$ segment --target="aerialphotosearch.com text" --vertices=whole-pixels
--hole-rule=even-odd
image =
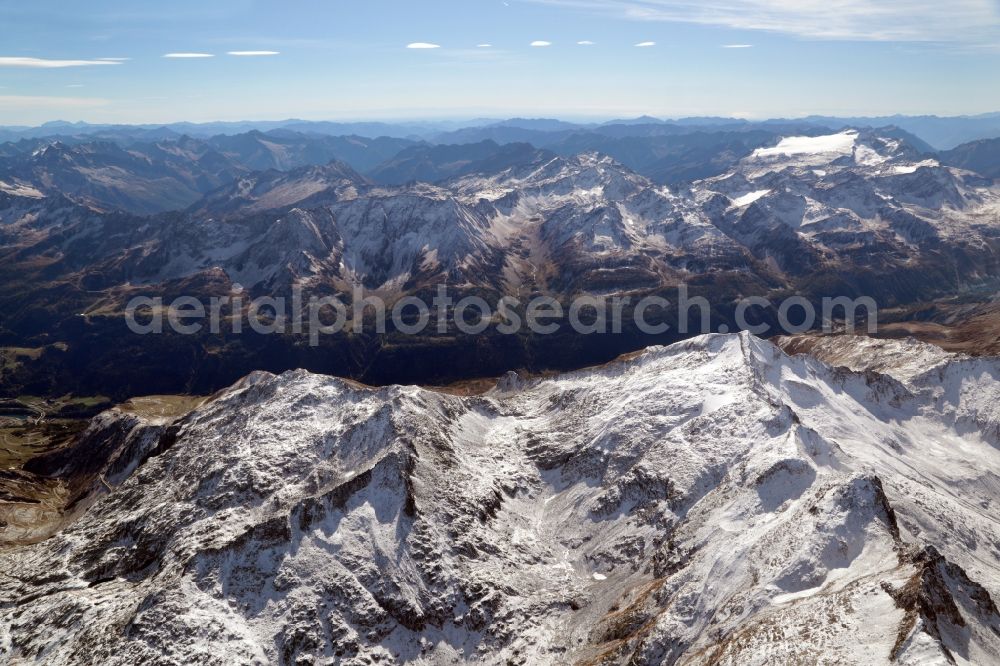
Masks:
[[[725,322],[713,328],[711,303],[703,296],[690,296],[687,285],[678,285],[675,302],[657,294],[637,299],[627,296],[598,297],[590,295],[575,297],[567,305],[549,296],[537,296],[525,302],[508,295],[491,304],[479,296],[465,296],[456,301],[443,284],[429,303],[417,296],[407,296],[388,303],[382,298],[355,287],[349,306],[336,296],[306,296],[300,288],[293,288],[291,296],[263,296],[250,299],[238,284],[229,295],[203,299],[183,295],[167,303],[159,296],[137,296],[127,303],[125,314],[128,329],[139,335],[164,333],[167,329],[181,335],[195,335],[206,331],[217,335],[225,330],[238,334],[247,331],[262,335],[287,334],[307,336],[311,346],[317,346],[322,337],[345,332],[385,334],[389,330],[410,335],[450,332],[452,326],[463,334],[478,335],[493,327],[499,334],[512,335],[526,330],[537,335],[555,334],[565,324],[580,335],[620,333],[631,323],[635,330],[648,335],[662,335],[672,330],[669,321],[676,322],[677,332],[684,335],[716,332],[731,333]],[[872,298],[823,298],[818,305],[803,296],[792,296],[775,303],[759,295],[740,299],[730,308],[736,328],[760,335],[801,333],[818,328],[831,333],[839,322],[850,331],[856,321],[864,321],[869,333],[877,332],[877,305]],[[770,310],[780,331],[750,313]]]

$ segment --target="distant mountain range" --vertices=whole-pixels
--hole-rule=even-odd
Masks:
[[[608,124],[588,129],[567,129],[558,121],[510,121],[506,123],[443,133],[439,141],[297,132],[286,128],[198,138],[186,135],[168,138],[152,138],[162,132],[107,131],[58,137],[26,138],[0,144],[0,179],[51,194],[58,193],[84,205],[102,211],[122,210],[141,215],[186,209],[217,188],[223,188],[252,173],[271,170],[287,171],[340,161],[377,184],[396,185],[417,181],[433,183],[469,173],[497,171],[544,153],[569,157],[585,153],[604,154],[657,184],[674,187],[727,173],[756,150],[777,144],[784,135],[816,136],[834,131],[808,124],[752,124],[727,122],[715,125],[644,122]],[[877,129],[881,136],[903,141],[913,150],[946,165],[966,168],[992,178],[998,174],[1000,140],[981,140],[939,152],[918,137],[895,125]]]
[[[353,136],[306,135],[286,130],[273,130],[267,133],[254,130],[240,135],[219,135],[204,140],[185,136],[154,141],[95,139],[85,136],[68,139],[25,139],[0,145],[0,180],[29,185],[45,193],[59,193],[87,206],[103,211],[122,210],[138,214],[150,214],[188,208],[214,189],[228,185],[253,172],[325,165],[334,160],[345,162],[362,171],[371,170],[415,143],[409,140],[384,137],[376,139]]]
[[[667,336],[651,337],[631,328],[616,336],[460,336],[338,336],[311,350],[295,338],[134,336],[122,324],[123,305],[135,295],[225,296],[238,283],[254,295],[288,295],[294,287],[349,297],[360,286],[392,302],[448,284],[455,294],[525,300],[539,294],[565,302],[579,295],[667,295],[682,282],[711,299],[715,320],[734,330],[734,305],[741,296],[872,297],[883,307],[900,307],[989,287],[1000,273],[1000,190],[988,176],[945,164],[945,159],[983,162],[993,143],[938,155],[900,128],[783,135],[762,130],[696,130],[641,139],[580,132],[544,149],[526,143],[445,145],[396,139],[309,136],[283,130],[199,139],[189,137],[123,146],[108,141],[72,143],[21,140],[0,164],[0,344],[48,351],[4,376],[6,391],[50,393],[55,385],[127,395],[143,392],[213,391],[251,370],[299,367],[381,383],[441,381],[500,373],[512,367],[563,368],[607,360],[619,353],[680,337],[676,320]],[[397,154],[365,172],[332,155],[371,165],[399,147]],[[758,315],[773,324],[775,312],[767,309]]]
[[[700,117],[663,120],[649,116],[596,123],[578,123],[552,119],[527,119],[403,122],[341,122],[300,120],[149,124],[129,125],[109,125],[56,121],[33,127],[0,127],[0,141],[14,141],[24,138],[48,138],[91,137],[99,139],[155,141],[185,136],[201,138],[278,130],[334,136],[354,135],[367,138],[390,137],[442,143],[474,143],[491,139],[499,143],[526,142],[542,147],[576,132],[592,132],[613,136],[655,136],[703,131],[744,131],[764,129],[787,133],[790,127],[808,127],[832,129],[895,126],[919,137],[935,150],[947,150],[971,141],[1000,137],[1000,112],[973,116],[908,116],[854,117],[810,116],[805,118],[752,121],[730,118]]]

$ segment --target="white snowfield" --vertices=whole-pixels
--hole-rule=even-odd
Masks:
[[[760,148],[754,151],[752,158],[763,158],[777,156],[813,155],[820,154],[828,155],[833,154],[847,155],[852,153],[858,136],[858,131],[850,130],[831,135],[812,137],[801,136],[783,138],[776,146],[768,148]]]
[[[808,356],[790,357],[768,342],[743,335],[702,337],[595,368],[537,381],[509,375],[485,396],[458,397],[413,387],[369,388],[303,372],[252,375],[166,430],[113,411],[95,419],[90,431],[143,463],[121,461],[92,507],[64,531],[41,543],[0,553],[0,652],[9,663],[112,664],[628,663],[633,664],[991,664],[1000,661],[1000,616],[992,599],[1000,592],[1000,361],[951,357],[914,342],[880,343],[847,338],[827,343],[821,354],[856,366],[837,369]],[[875,371],[861,359],[884,360]]]
[[[770,190],[758,190],[736,198],[732,200],[733,206],[738,207],[742,207],[747,206],[764,197],[770,194]]]

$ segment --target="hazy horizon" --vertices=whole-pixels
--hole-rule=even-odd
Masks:
[[[456,127],[520,121],[529,122],[562,122],[570,124],[603,124],[634,121],[644,118],[663,123],[684,122],[702,120],[756,123],[805,121],[814,118],[829,118],[842,120],[907,118],[972,119],[1000,116],[1000,110],[973,114],[958,114],[952,115],[899,113],[872,115],[865,114],[845,115],[818,113],[807,116],[769,116],[763,117],[703,115],[677,116],[666,116],[651,114],[642,114],[631,116],[592,116],[567,114],[549,115],[518,114],[505,116],[467,116],[463,115],[395,116],[373,117],[365,116],[308,118],[291,116],[285,117],[244,117],[232,119],[214,119],[194,121],[183,118],[152,122],[143,121],[115,123],[94,122],[64,117],[56,117],[33,124],[0,124],[5,129],[32,129],[55,125],[86,126],[115,125],[140,127],[182,125],[206,125],[223,124],[230,125],[253,124],[312,123],[408,125],[451,125]]]
[[[986,84],[1000,67],[1000,8],[987,0],[964,0],[945,6],[925,0],[906,0],[887,5],[869,0],[840,0],[824,4],[792,5],[781,0],[714,0],[695,4],[670,0],[492,0],[471,5],[452,0],[405,3],[383,0],[362,5],[305,0],[291,9],[255,0],[225,0],[208,4],[186,0],[165,6],[139,6],[119,0],[101,0],[82,6],[40,0],[30,5],[0,7],[0,125],[37,125],[57,117],[104,124],[234,121],[247,116],[317,120],[541,116],[592,118],[720,116],[745,118],[912,115],[976,115],[1000,109],[1000,89]]]

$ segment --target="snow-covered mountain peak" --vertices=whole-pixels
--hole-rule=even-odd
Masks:
[[[742,162],[742,170],[758,178],[770,172],[776,172],[788,169],[801,170],[821,178],[833,172],[849,168],[902,172],[917,160],[920,154],[902,140],[875,130],[864,130],[848,129],[835,134],[819,136],[799,136],[782,138],[776,146],[757,149]]]
[[[452,185],[466,196],[494,201],[512,193],[536,202],[541,206],[552,208],[571,201],[589,202],[603,200],[619,201],[645,188],[653,187],[652,183],[608,157],[595,153],[587,153],[569,157],[552,157],[542,162],[511,167],[497,174],[485,176],[480,175],[458,178]]]
[[[964,359],[937,358],[946,392],[912,391],[891,375],[834,368],[808,356],[791,356],[753,337],[712,335],[636,355],[596,368],[539,380],[509,376],[484,396],[459,397],[413,387],[370,388],[297,370],[277,376],[258,372],[167,428],[111,412],[94,423],[88,441],[99,452],[103,438],[139,465],[134,473],[93,478],[96,500],[86,514],[50,540],[1,554],[0,599],[20,599],[19,606],[0,604],[0,649],[19,658],[71,664],[84,656],[111,664],[158,660],[361,664],[373,660],[421,663],[702,662],[756,664],[827,659],[839,663],[987,663],[1000,654],[1000,617],[992,600],[1000,575],[1000,530],[993,517],[1000,453],[977,423],[990,423],[950,381],[972,382],[985,401],[1000,399],[996,362],[982,361],[976,373],[955,373]],[[922,363],[928,351],[903,341],[885,371],[910,367],[902,360],[910,348]]]

